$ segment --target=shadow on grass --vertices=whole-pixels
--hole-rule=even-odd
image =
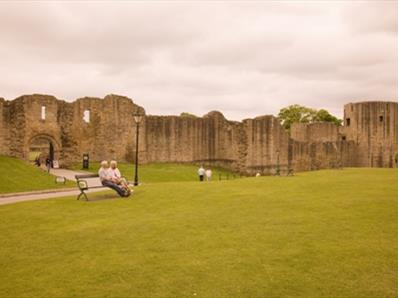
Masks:
[[[128,199],[132,197],[133,196],[127,197],[120,197],[116,194],[112,192],[104,192],[99,193],[87,193],[88,201],[87,201],[83,198],[80,199],[80,201],[87,202],[95,202],[109,200],[113,200]]]

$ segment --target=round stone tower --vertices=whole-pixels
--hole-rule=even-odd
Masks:
[[[357,145],[357,166],[362,167],[396,167],[398,160],[398,102],[371,102],[366,102],[350,103],[344,106],[344,127],[342,131],[343,138],[349,141],[354,141]]]

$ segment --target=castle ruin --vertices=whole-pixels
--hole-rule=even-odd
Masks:
[[[346,104],[344,108],[344,125],[339,127],[331,123],[293,124],[289,135],[274,116],[262,116],[237,122],[228,120],[219,112],[211,112],[202,117],[178,116],[154,116],[145,114],[145,110],[126,97],[108,94],[104,99],[85,97],[69,103],[51,96],[35,94],[18,97],[10,102],[0,97],[0,154],[18,157],[28,160],[30,152],[47,146],[50,155],[64,165],[82,160],[82,155],[88,152],[91,160],[115,159],[121,161],[134,161],[135,151],[135,123],[132,115],[138,111],[146,116],[140,125],[139,146],[139,158],[142,163],[161,162],[187,162],[200,163],[223,167],[244,174],[253,174],[259,172],[263,174],[287,173],[290,169],[300,171],[344,167],[395,167],[398,150],[398,102],[363,102]]]

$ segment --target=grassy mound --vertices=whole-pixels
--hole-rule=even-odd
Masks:
[[[93,195],[98,200],[90,202],[77,202],[75,197],[31,202],[0,206],[0,297],[276,297],[396,297],[398,290],[398,172],[390,169],[349,169],[341,171],[323,171],[299,174],[293,177],[260,177],[208,183],[190,182],[145,184],[136,188],[132,199],[112,199],[116,194],[109,192]]]
[[[29,164],[24,161],[15,158],[4,156],[0,156],[0,168],[3,169],[0,173],[0,193],[8,193],[30,191],[59,188],[71,187],[75,186],[75,183],[67,182],[67,184],[56,184],[54,176],[51,175],[35,166]]]
[[[198,179],[197,172],[198,166],[190,164],[160,163],[153,163],[151,164],[139,165],[139,172],[138,174],[140,183],[168,182],[177,181],[197,181]],[[238,175],[223,169],[212,167],[212,180],[219,180],[220,176],[224,180],[237,178]],[[134,179],[135,168],[134,164],[123,163],[119,163],[118,166],[122,174],[130,180]],[[94,173],[97,173],[100,167],[99,162],[90,162],[90,168],[87,170]],[[73,165],[72,169],[77,170],[81,170],[81,163]]]

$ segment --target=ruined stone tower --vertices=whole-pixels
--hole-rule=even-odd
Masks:
[[[356,165],[360,167],[391,167],[395,166],[395,161],[398,150],[398,103],[392,102],[361,102],[357,103],[351,103],[344,106],[344,128],[342,132],[343,137],[356,143],[358,147],[356,161]]]

